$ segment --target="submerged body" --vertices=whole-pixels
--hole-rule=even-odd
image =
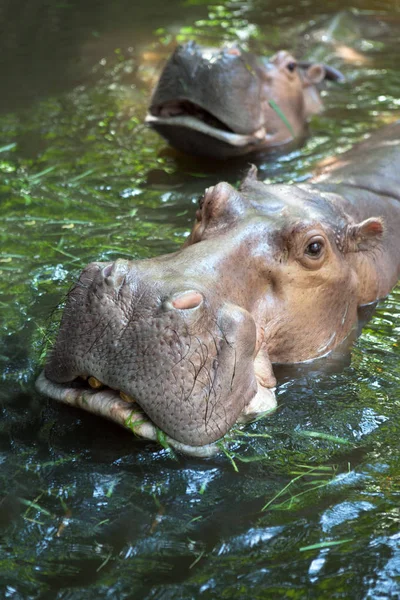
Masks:
[[[213,48],[203,48],[192,42],[177,48],[164,68],[152,97],[146,122],[169,141],[171,145],[186,153],[219,158],[227,158],[276,147],[305,135],[308,118],[322,110],[323,106],[317,86],[325,79],[341,82],[344,78],[340,72],[323,64],[299,62],[287,52],[281,51],[269,59],[260,58],[237,47],[217,49]]]
[[[180,251],[147,260],[89,264],[70,293],[57,340],[37,386],[52,397],[102,414],[126,426],[142,418],[112,390],[118,390],[135,399],[148,418],[185,451],[206,447],[222,437],[242,415],[265,411],[274,405],[274,384],[273,363],[305,361],[325,355],[340,344],[356,326],[358,307],[386,296],[400,277],[400,172],[400,123],[382,130],[341,158],[311,183],[298,185],[266,185],[257,181],[255,168],[251,170],[238,192],[225,182],[205,191],[190,237]],[[111,389],[99,392],[86,390],[77,379],[93,376]],[[136,430],[143,437],[156,438],[154,425],[139,423]]]

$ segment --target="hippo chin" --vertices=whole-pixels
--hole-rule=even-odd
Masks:
[[[165,138],[171,145],[184,152],[219,158],[227,158],[275,147],[289,142],[304,135],[308,118],[322,110],[322,103],[317,87],[324,79],[343,81],[343,75],[335,69],[319,63],[299,62],[286,51],[280,51],[269,60],[259,58],[236,47],[219,49],[211,48],[202,48],[193,42],[177,47],[166,65],[153,94],[146,122]]]
[[[253,167],[238,191],[225,182],[207,190],[202,199],[191,234],[181,251],[147,260],[89,264],[69,295],[56,343],[38,382],[38,389],[52,397],[105,416],[152,440],[158,437],[154,423],[175,447],[191,454],[210,455],[216,442],[239,420],[275,407],[273,363],[306,361],[327,354],[347,337],[357,322],[357,308],[387,295],[398,279],[400,270],[400,170],[400,123],[383,130],[342,157],[312,183],[298,185],[266,185],[258,181]],[[90,375],[89,383],[107,386],[97,392],[84,383]]]

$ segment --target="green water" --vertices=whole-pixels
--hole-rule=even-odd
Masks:
[[[218,43],[239,37],[244,46],[268,54],[284,46],[303,56],[327,60],[345,72],[348,83],[328,89],[325,113],[312,121],[312,135],[303,147],[273,158],[258,158],[260,177],[268,181],[304,181],[320,160],[343,150],[399,112],[400,3],[394,1],[336,2],[259,0],[213,4],[207,0],[48,2],[28,0],[1,5],[0,201],[0,599],[129,599],[400,598],[400,469],[398,416],[400,401],[400,289],[380,304],[349,357],[280,371],[279,410],[267,420],[252,425],[228,444],[229,453],[207,461],[176,457],[154,444],[143,443],[111,424],[44,399],[32,389],[61,303],[80,269],[91,260],[109,260],[119,257],[143,258],[177,249],[190,229],[198,197],[205,188],[223,178],[236,184],[248,163],[215,164],[179,156],[142,125],[148,99],[162,63],[176,38]],[[344,45],[361,54],[366,63],[344,62],[336,53]]]

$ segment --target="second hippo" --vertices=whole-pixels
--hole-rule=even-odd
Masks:
[[[343,81],[344,77],[339,71],[321,63],[298,62],[289,52],[281,51],[269,59],[260,58],[237,47],[217,49],[201,47],[192,41],[176,48],[163,70],[151,100],[146,122],[166,139],[173,146],[186,153],[224,159],[280,146],[299,138],[305,134],[309,118],[323,109],[318,87],[324,80]]]

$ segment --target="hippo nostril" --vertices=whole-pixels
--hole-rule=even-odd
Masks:
[[[197,307],[201,304],[203,300],[203,295],[196,291],[186,291],[174,297],[171,303],[175,309],[192,309]]]

